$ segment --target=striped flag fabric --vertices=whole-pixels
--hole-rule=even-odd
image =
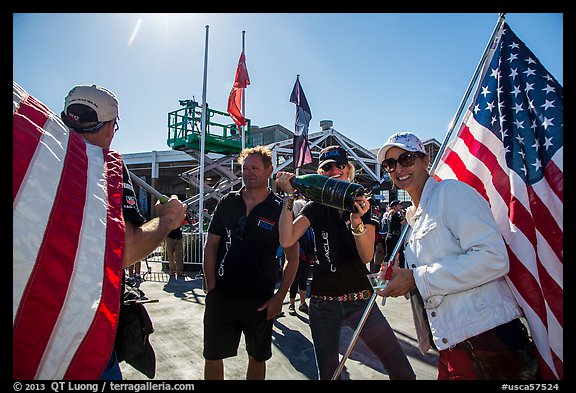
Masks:
[[[240,56],[235,76],[235,81],[229,97],[227,110],[232,119],[239,127],[246,125],[246,120],[241,111],[243,94],[243,89],[247,87],[250,83],[250,81],[246,65],[245,53],[243,51]]]
[[[439,162],[435,176],[438,180],[456,178],[471,185],[488,200],[507,246],[510,262],[510,269],[507,280],[523,311],[536,346],[539,363],[539,377],[548,380],[563,379],[563,95],[563,88],[519,38],[513,32],[505,22],[499,31],[486,63],[473,101],[466,113],[456,138],[449,143]]]
[[[122,215],[122,160],[118,153],[87,144],[79,134],[69,131],[55,114],[14,82],[13,87],[13,378],[19,380],[39,379],[44,380],[98,380],[112,353],[119,314],[124,234],[124,221]]]
[[[308,134],[309,124],[312,117],[310,108],[303,91],[298,77],[298,75],[290,97],[290,102],[296,104],[296,114],[294,135],[293,144],[293,160],[294,170],[313,161],[310,148],[308,142]]]

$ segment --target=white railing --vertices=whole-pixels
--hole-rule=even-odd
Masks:
[[[193,265],[190,270],[195,271],[202,271],[202,254],[200,234],[196,231],[194,233],[189,231],[183,231],[183,240],[182,244],[183,250],[183,261],[185,265]],[[168,259],[166,241],[163,241],[153,252],[149,254],[146,260],[149,263],[168,263]]]

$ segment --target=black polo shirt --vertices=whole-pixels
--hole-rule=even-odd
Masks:
[[[231,191],[220,200],[214,211],[208,232],[222,237],[218,247],[216,267],[216,288],[239,298],[259,300],[265,301],[273,295],[277,279],[277,268],[276,255],[279,245],[279,237],[278,224],[282,206],[282,199],[270,190],[267,199],[254,207],[248,216],[246,216],[246,207],[240,191]]]
[[[349,293],[355,293],[366,289],[372,291],[372,288],[366,276],[369,272],[367,266],[362,262],[358,253],[353,235],[351,231],[349,219],[350,213],[345,211],[340,218],[338,210],[315,202],[309,202],[303,209],[301,214],[305,215],[308,219],[314,232],[316,249],[316,254],[319,264],[314,267],[311,285],[311,295],[337,296]],[[363,223],[374,225],[378,231],[379,224],[373,207],[362,216]]]

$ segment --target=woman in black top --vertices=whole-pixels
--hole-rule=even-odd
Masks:
[[[341,328],[347,325],[355,330],[373,292],[371,285],[366,276],[369,272],[366,265],[373,259],[375,232],[379,225],[375,212],[371,211],[369,202],[364,195],[357,197],[355,205],[357,212],[353,213],[343,211],[314,202],[309,202],[295,220],[291,208],[293,196],[287,196],[285,200],[280,219],[280,242],[284,247],[295,243],[310,226],[314,231],[318,262],[315,267],[311,284],[309,312],[311,330],[318,369],[319,379],[331,379],[339,363],[339,343]],[[415,379],[415,374],[389,324],[377,307],[373,307],[359,336],[381,361],[388,373],[390,379]],[[354,177],[354,166],[348,160],[345,150],[338,146],[331,146],[321,150],[318,174],[346,181],[352,181]],[[287,172],[278,172],[275,183],[290,195],[296,191],[289,180],[295,175]]]

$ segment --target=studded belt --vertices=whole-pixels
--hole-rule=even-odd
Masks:
[[[364,290],[356,293],[350,293],[338,296],[331,296],[317,295],[311,294],[310,297],[321,300],[334,301],[347,301],[364,300],[368,300],[371,296],[371,292],[368,290]]]

